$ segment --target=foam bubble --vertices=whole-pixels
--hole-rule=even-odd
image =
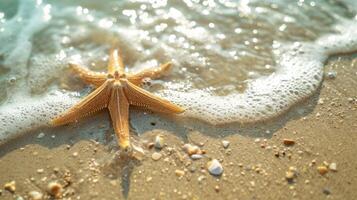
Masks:
[[[42,126],[48,125],[49,121],[57,115],[63,112],[75,103],[78,99],[70,95],[60,93],[56,93],[40,98],[30,98],[18,99],[14,102],[0,108],[0,144],[8,140],[18,136],[25,132],[38,128]]]

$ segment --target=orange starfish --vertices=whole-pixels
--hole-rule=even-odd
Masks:
[[[51,123],[55,126],[67,124],[78,120],[78,119],[86,116],[103,109],[108,108],[116,135],[118,140],[119,146],[127,152],[131,147],[129,139],[129,124],[128,120],[129,116],[129,105],[137,106],[154,111],[166,113],[182,113],[184,109],[166,100],[152,94],[138,87],[144,78],[156,78],[169,69],[171,63],[169,62],[153,69],[144,70],[135,74],[124,73],[124,65],[121,57],[117,49],[112,49],[110,54],[107,74],[93,71],[75,64],[70,64],[74,71],[79,75],[81,79],[90,84],[94,85],[96,89],[78,103],[58,117],[52,120]]]

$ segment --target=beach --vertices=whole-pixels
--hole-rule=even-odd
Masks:
[[[357,6],[354,0],[311,1],[307,0],[288,1],[282,0],[263,1],[255,0],[180,1],[174,0],[162,1],[140,0],[99,2],[86,0],[70,1],[0,0],[0,200],[19,200],[64,199],[68,200],[91,199],[148,199],[152,200],[169,199],[204,200],[217,199],[332,199],[343,200],[356,199],[357,183],[357,77]],[[149,92],[178,106],[165,114],[154,111],[162,111],[136,95],[130,94],[127,90],[130,75],[143,71],[153,71],[166,62],[172,64],[158,77],[140,79],[136,84]],[[104,80],[117,83],[109,86],[111,91],[126,91],[116,98],[108,94],[85,112],[81,112],[63,124],[52,121],[93,92]],[[128,118],[129,124],[119,124],[130,131],[113,129],[113,115],[108,112],[109,99],[115,100],[119,118],[124,121]],[[86,84],[81,73],[73,69],[74,65],[101,77],[97,84]],[[121,66],[103,76],[111,64],[110,50],[118,49]],[[120,144],[131,141],[128,149],[121,149]],[[130,114],[120,113],[123,104]],[[129,135],[129,141],[117,136]]]
[[[181,123],[172,129],[164,128],[165,119],[156,121],[155,127],[149,121],[143,122],[147,126],[139,137],[146,155],[137,160],[128,160],[114,156],[117,148],[113,142],[109,144],[95,136],[75,136],[77,127],[72,127],[53,136],[50,130],[44,130],[46,135],[39,138],[39,130],[1,146],[0,173],[1,186],[12,181],[16,181],[16,190],[12,193],[2,189],[1,199],[13,199],[20,196],[27,200],[31,191],[37,191],[50,198],[47,187],[53,181],[61,184],[63,199],[143,199],[354,199],[357,187],[356,132],[357,125],[356,98],[357,94],[356,85],[357,60],[355,55],[342,55],[330,58],[325,67],[325,78],[317,93],[279,117],[262,123],[234,125],[238,132],[225,132],[223,126],[214,131],[207,129],[207,125],[191,127]],[[181,147],[186,143],[194,144],[206,151],[202,159],[195,160],[190,158]],[[219,159],[224,169],[222,176],[214,176],[208,173],[206,165],[210,159]],[[160,151],[154,147],[150,149],[145,144],[152,142],[157,135],[162,135],[165,146]],[[153,152],[159,152],[162,156],[157,160],[152,159]],[[327,77],[328,72],[336,72],[336,78]],[[98,121],[98,117],[89,118],[86,123]],[[292,140],[294,144],[284,145],[284,139]],[[224,148],[221,141],[229,141],[229,146]],[[324,166],[328,169],[326,173],[317,170]],[[99,120],[106,121],[107,116],[100,116]],[[100,121],[92,126],[100,126]],[[292,179],[290,176],[289,171],[293,171]],[[166,116],[157,116],[158,120]],[[330,166],[333,162],[337,166]]]

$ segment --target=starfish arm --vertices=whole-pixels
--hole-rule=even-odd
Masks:
[[[151,110],[154,111],[166,113],[177,113],[175,114],[181,113],[185,110],[184,109],[166,100],[152,94],[139,87],[128,81],[125,82],[124,91],[126,96],[129,101],[130,104],[133,105],[146,108]]]
[[[110,50],[110,53],[108,65],[108,73],[110,74],[114,74],[115,71],[117,71],[121,74],[125,73],[124,72],[124,67],[125,67],[122,59],[120,51],[118,49],[114,49],[114,48]]]
[[[72,68],[75,73],[79,75],[81,79],[87,83],[94,85],[95,87],[99,87],[101,85],[105,82],[107,77],[104,73],[96,72],[90,70],[86,68],[76,64],[72,63],[69,63],[70,67]]]
[[[83,117],[85,117],[102,109],[106,107],[107,107],[109,97],[110,93],[110,87],[108,82],[106,82],[103,84],[71,108],[58,117],[52,120],[51,123],[53,126],[57,126],[67,124],[71,122],[77,121],[79,119]]]
[[[158,67],[151,69],[147,69],[140,72],[136,74],[128,76],[128,80],[136,85],[139,85],[142,81],[145,78],[149,78],[154,79],[160,77],[161,75],[169,70],[172,64],[171,62],[166,62],[168,63],[163,64]]]
[[[129,116],[129,104],[127,99],[122,88],[121,87],[117,87],[117,88],[112,89],[111,96],[108,107],[112,121],[114,130],[117,136],[117,138],[119,145],[122,149],[127,149],[130,147],[129,134],[129,124],[128,120]]]

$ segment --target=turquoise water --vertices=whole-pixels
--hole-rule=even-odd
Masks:
[[[296,103],[315,92],[322,80],[324,60],[332,54],[357,50],[356,40],[352,37],[357,29],[356,20],[356,3],[352,1],[277,1],[252,1],[248,0],[234,1],[193,1],[189,0],[159,1],[140,0],[134,1],[64,1],[0,0],[0,124],[3,128],[0,132],[0,139],[6,139],[27,130],[46,125],[50,118],[66,109],[90,90],[73,77],[67,69],[68,62],[75,61],[93,70],[105,71],[108,58],[108,50],[114,46],[122,49],[125,63],[129,72],[152,67],[171,60],[174,65],[170,74],[159,80],[151,80],[151,86],[146,88],[188,108],[185,116],[199,118],[214,124],[262,120],[278,115]]]

